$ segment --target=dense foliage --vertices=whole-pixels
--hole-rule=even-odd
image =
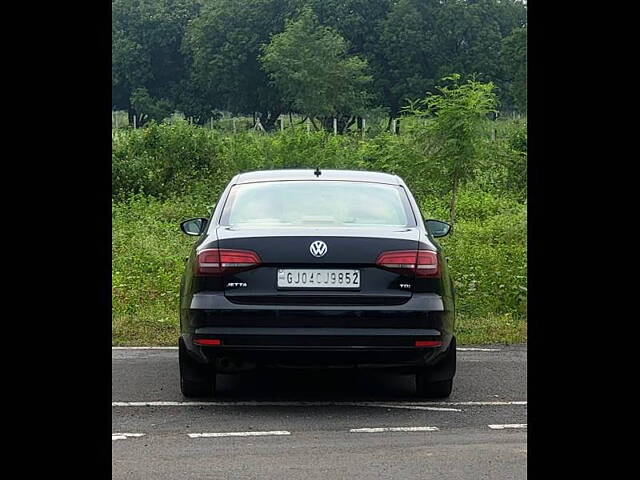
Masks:
[[[333,28],[320,25],[316,16],[311,9],[306,8],[297,20],[288,22],[284,32],[273,36],[271,42],[263,48],[264,52],[260,59],[263,65],[290,111],[304,112],[313,117],[334,117],[346,114],[352,118],[357,114],[363,114],[368,101],[367,87],[372,78],[366,74],[367,64],[361,57],[347,55],[348,44]],[[351,126],[348,121],[343,125],[343,130]],[[299,48],[304,43],[305,49]]]
[[[526,5],[520,0],[128,0],[112,0],[112,94],[114,107],[139,116],[138,126],[169,108],[180,111],[201,125],[221,111],[258,116],[265,128],[272,129],[279,115],[293,111],[303,115],[316,114],[319,106],[349,116],[361,108],[361,102],[351,103],[344,113],[345,98],[356,96],[360,100],[367,99],[367,108],[381,108],[396,116],[409,99],[423,98],[443,76],[457,72],[466,75],[476,74],[479,81],[495,83],[502,109],[526,109]],[[323,88],[332,82],[340,88],[334,91],[335,99]],[[324,102],[311,102],[316,93]]]
[[[197,0],[112,0],[112,102],[116,108],[128,110],[130,119],[135,113],[139,118],[150,112],[138,109],[144,104],[138,102],[137,109],[132,102],[132,96],[137,89],[139,97],[145,90],[152,101],[144,102],[145,107],[162,101],[174,108],[180,108],[179,100],[184,86],[187,74],[187,59],[181,49],[187,23],[198,15],[201,1]],[[138,119],[138,127],[145,122]]]
[[[456,196],[459,187],[474,177],[482,160],[487,154],[482,150],[491,145],[486,137],[482,135],[488,113],[496,113],[497,101],[492,83],[481,83],[472,79],[460,85],[460,75],[456,74],[444,79],[452,83],[438,88],[437,94],[430,93],[423,99],[412,103],[406,110],[420,118],[430,119],[424,126],[412,129],[417,143],[425,153],[425,158],[417,165],[416,174],[422,176],[419,167],[431,163],[439,166],[445,178],[449,178],[450,186],[449,223],[454,224]]]

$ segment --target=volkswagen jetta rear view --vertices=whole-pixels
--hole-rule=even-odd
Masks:
[[[306,368],[347,367],[387,369],[416,376],[416,394],[426,397],[447,397],[451,392],[455,371],[454,292],[442,251],[435,238],[449,234],[450,225],[436,220],[423,220],[419,208],[405,183],[395,175],[372,172],[329,170],[274,170],[239,174],[230,181],[209,218],[194,218],[181,223],[182,232],[199,237],[187,260],[180,291],[181,333],[179,343],[181,390],[186,397],[209,397],[215,394],[216,373],[238,373],[257,368],[284,366]]]

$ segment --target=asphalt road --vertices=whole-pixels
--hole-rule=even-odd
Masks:
[[[527,446],[526,346],[482,346],[496,351],[458,351],[458,369],[452,395],[445,401],[423,401],[414,397],[414,384],[411,376],[397,376],[389,373],[341,371],[314,372],[282,370],[236,376],[219,375],[218,394],[214,401],[187,401],[180,394],[178,382],[177,350],[117,349],[112,350],[112,479],[288,478],[406,478],[435,479],[526,479]]]

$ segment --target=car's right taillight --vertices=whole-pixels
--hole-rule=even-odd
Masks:
[[[440,277],[440,271],[437,252],[426,250],[405,250],[401,251],[394,251],[382,252],[378,257],[376,261],[376,265],[385,269],[404,274],[413,274],[417,277],[424,278],[436,278]]]
[[[258,266],[262,263],[260,258],[257,253],[247,250],[225,249],[212,248],[203,250],[197,255],[197,275],[203,276],[214,275],[220,275],[224,273],[231,273],[251,269]]]

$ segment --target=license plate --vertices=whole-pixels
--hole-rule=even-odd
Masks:
[[[277,286],[280,288],[360,288],[360,274],[359,270],[318,269],[278,269]]]

